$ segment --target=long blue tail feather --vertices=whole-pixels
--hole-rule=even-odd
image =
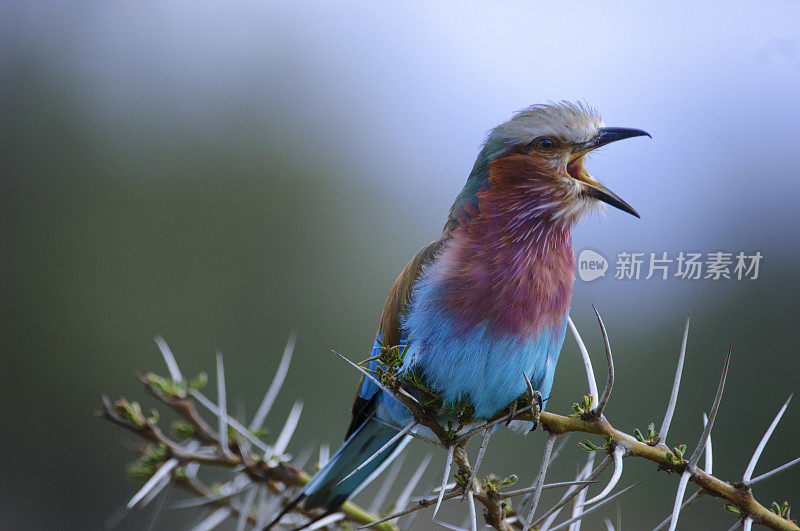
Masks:
[[[375,420],[369,418],[352,434],[330,460],[280,513],[267,525],[266,529],[271,528],[288,512],[303,501],[305,509],[324,508],[329,513],[335,511],[345,501],[356,494],[382,472],[400,452],[410,440],[410,436],[403,438],[388,448],[359,471],[343,481],[343,479],[399,433],[397,429]]]

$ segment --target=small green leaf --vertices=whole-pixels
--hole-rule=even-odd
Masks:
[[[730,504],[726,504],[724,507],[726,511],[736,515],[740,516],[743,514],[742,510],[738,507],[734,505]]]
[[[607,450],[608,446],[607,445],[599,446],[587,439],[583,442],[579,443],[579,447],[583,448],[584,450],[591,451],[603,451]]]
[[[655,431],[655,427],[654,423],[650,423],[648,426],[647,439],[649,443],[656,444],[659,438],[659,433]]]
[[[579,402],[573,403],[572,407],[575,412],[569,416],[575,418],[579,418],[583,416],[592,411],[594,399],[591,395],[584,395]]]
[[[192,425],[185,421],[178,420],[171,423],[171,428],[173,432],[178,439],[188,439],[194,435],[194,429]]]
[[[196,377],[190,381],[189,385],[190,389],[199,390],[206,386],[208,381],[208,375],[204,372],[200,372],[197,377]]]
[[[175,382],[172,380],[153,373],[148,373],[144,378],[147,383],[155,390],[159,393],[170,397],[181,398],[185,398],[187,394],[186,384],[182,382]]]
[[[500,487],[505,487],[514,485],[518,480],[518,476],[513,474],[512,475],[507,477],[503,479],[499,486]]]
[[[686,450],[686,444],[682,444],[673,448],[672,453],[666,454],[665,458],[669,463],[673,465],[678,466],[682,465],[684,460],[684,454]]]
[[[653,423],[649,423],[647,430],[645,435],[638,428],[634,430],[634,436],[637,441],[651,446],[655,446],[659,440],[659,434],[655,431],[655,427]]]
[[[146,424],[146,420],[142,412],[140,404],[137,402],[128,402],[125,398],[121,398],[114,403],[115,412],[122,418],[131,422],[142,429]]]
[[[788,501],[784,501],[782,505],[777,502],[773,501],[770,508],[774,513],[786,519],[790,519],[790,506]]]
[[[167,450],[164,445],[154,446],[150,445],[145,448],[142,454],[137,461],[128,466],[127,472],[133,479],[140,480],[148,480],[163,463],[167,457]]]

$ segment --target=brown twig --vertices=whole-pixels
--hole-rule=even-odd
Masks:
[[[551,433],[562,434],[572,432],[579,432],[603,436],[611,439],[611,446],[622,443],[628,446],[628,457],[639,457],[658,464],[661,469],[682,474],[688,465],[688,461],[673,465],[674,453],[663,446],[652,446],[638,441],[633,436],[615,429],[604,417],[589,421],[578,418],[572,418],[544,411],[539,414],[539,422],[545,430]],[[759,503],[753,496],[751,490],[743,486],[731,484],[706,473],[698,468],[693,473],[690,481],[701,487],[706,494],[722,499],[738,507],[753,519],[757,523],[779,530],[795,530],[800,529],[794,522],[784,519]],[[515,420],[533,420],[529,412],[516,415]]]

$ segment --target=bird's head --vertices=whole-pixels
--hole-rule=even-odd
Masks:
[[[507,186],[514,186],[518,194],[529,195],[528,201],[533,207],[537,199],[543,204],[552,205],[551,216],[562,216],[573,220],[602,201],[639,218],[638,213],[626,202],[594,179],[584,168],[584,158],[592,150],[615,141],[638,136],[651,136],[646,132],[638,129],[605,127],[597,112],[581,104],[562,102],[555,104],[535,105],[517,113],[508,121],[494,128],[489,134],[465,188],[454,206],[454,211],[459,201],[476,204],[478,193],[501,182]]]

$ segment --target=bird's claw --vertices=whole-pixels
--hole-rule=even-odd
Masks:
[[[529,432],[535,430],[538,425],[539,415],[543,408],[543,401],[541,393],[537,390],[534,390],[530,380],[527,375],[523,372],[523,376],[525,380],[527,389],[523,395],[518,399],[512,402],[508,407],[509,413],[504,426],[508,426],[514,418],[521,403],[525,406],[531,406],[534,419],[533,424]]]
[[[512,420],[513,420],[517,410],[518,400],[514,400],[509,406],[509,413],[506,423],[505,421],[505,426],[508,427]]]
[[[543,402],[541,394],[538,390],[534,390],[531,382],[526,373],[523,372],[523,376],[526,383],[527,390],[524,396],[528,404],[532,405],[532,410],[534,418],[532,426],[528,433],[532,432],[537,428],[540,414],[543,408]]]
[[[532,406],[532,411],[534,419],[531,429],[530,428],[529,433],[533,431],[537,428],[540,414],[543,408],[543,401],[541,393],[537,390],[532,392],[529,398]]]

